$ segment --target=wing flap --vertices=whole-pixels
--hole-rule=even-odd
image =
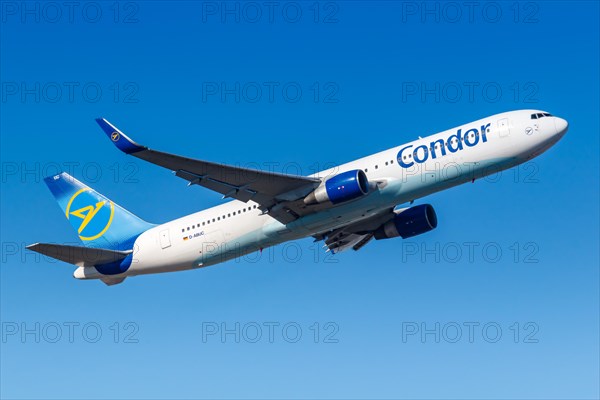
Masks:
[[[361,234],[347,233],[343,235],[339,235],[334,239],[327,239],[325,243],[325,247],[328,247],[327,251],[330,251],[334,253],[338,253],[352,248],[356,251],[363,247],[367,243],[372,239],[373,235],[372,233],[365,234]]]
[[[347,225],[334,230],[315,235],[315,241],[324,240],[324,247],[329,251],[336,253],[350,249],[358,251],[374,238],[374,231],[384,223],[394,216],[393,208],[386,209],[358,222]]]

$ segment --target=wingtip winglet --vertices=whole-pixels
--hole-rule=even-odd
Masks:
[[[96,121],[101,128],[105,133],[110,140],[114,143],[117,148],[127,154],[135,153],[143,150],[148,149],[145,147],[138,144],[132,140],[104,118],[97,118]]]

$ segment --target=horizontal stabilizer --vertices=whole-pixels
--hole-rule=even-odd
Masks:
[[[27,246],[27,249],[31,250],[50,257],[56,259],[82,267],[88,267],[107,264],[119,261],[125,259],[128,255],[132,253],[132,250],[126,251],[120,251],[96,248],[77,246],[42,243],[38,243]]]

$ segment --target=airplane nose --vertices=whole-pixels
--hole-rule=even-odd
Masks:
[[[560,135],[561,137],[567,132],[569,123],[564,119],[557,117],[554,118],[555,122],[556,134]]]

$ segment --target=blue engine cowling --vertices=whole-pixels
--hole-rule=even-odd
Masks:
[[[366,174],[361,170],[351,170],[334,176],[326,181],[313,192],[308,195],[304,201],[307,204],[312,204],[328,202],[335,204],[342,203],[366,195],[369,190],[369,183]]]
[[[432,230],[437,227],[437,217],[434,208],[428,204],[423,204],[406,209],[395,215],[393,219],[385,223],[374,232],[374,236],[377,240],[391,238],[400,236],[404,239],[422,234]]]

